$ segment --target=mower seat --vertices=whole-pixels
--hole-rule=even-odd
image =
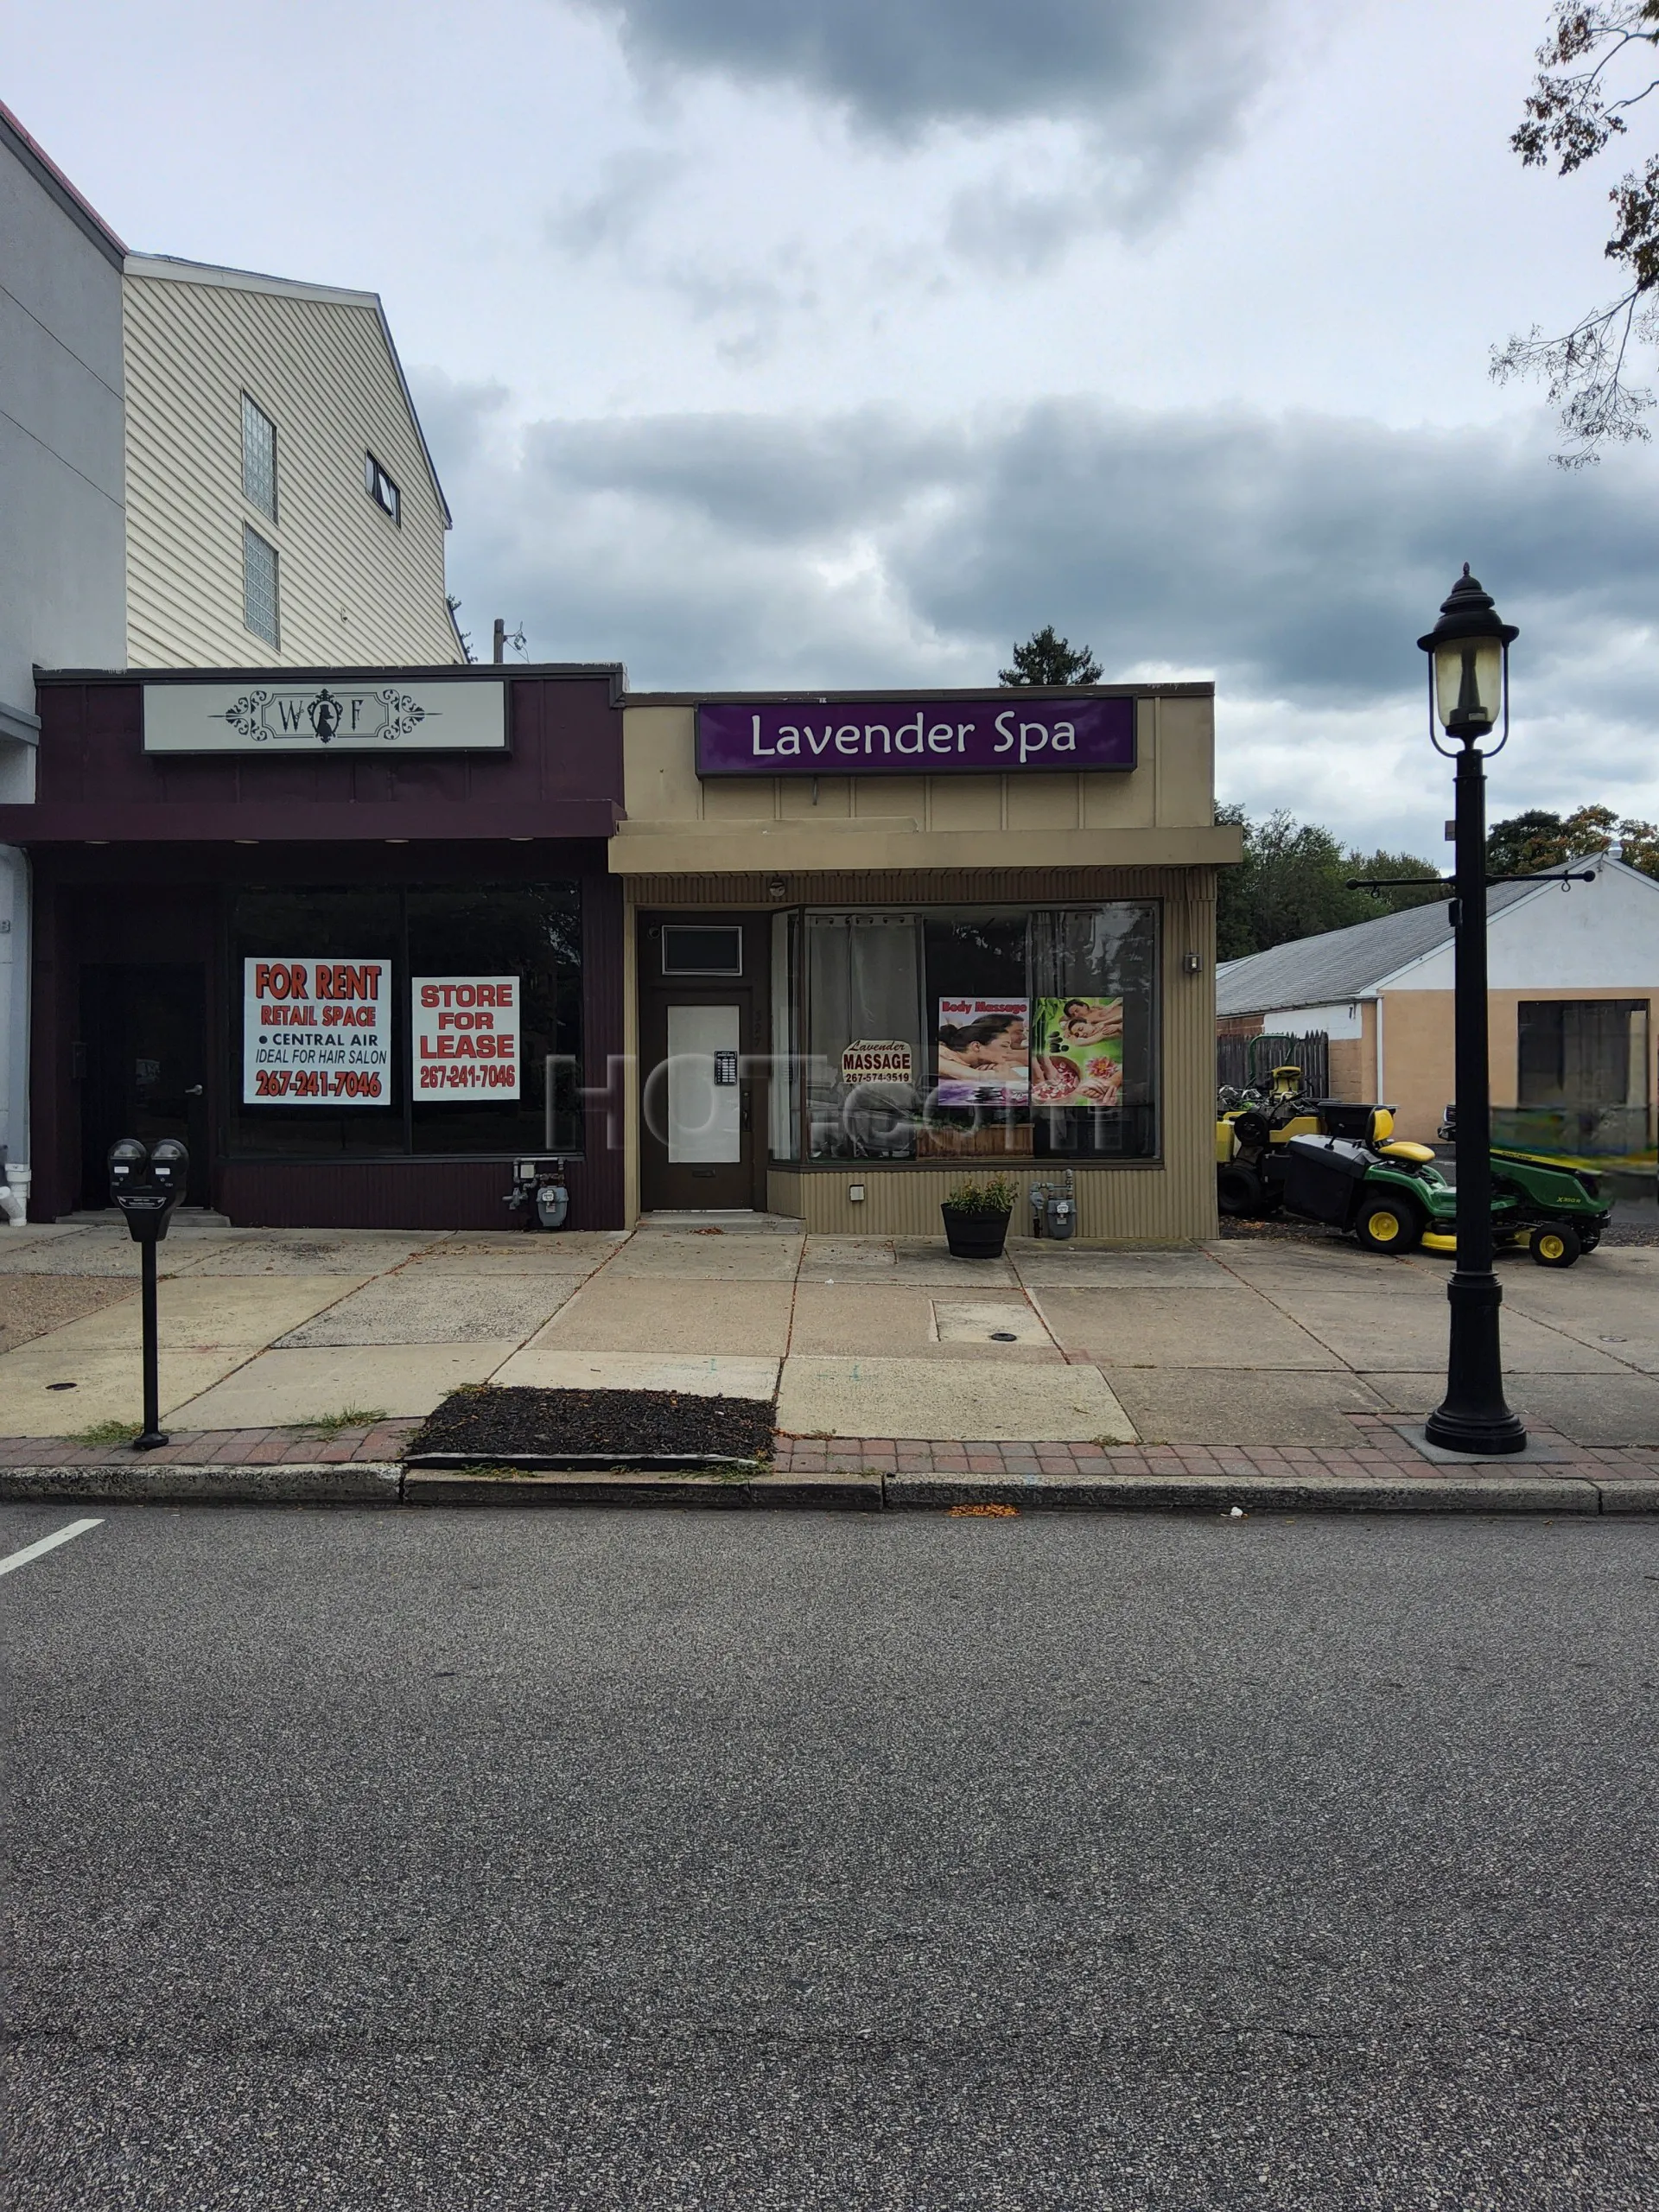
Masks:
[[[1403,1140],[1391,1140],[1377,1145],[1376,1148],[1382,1156],[1417,1164],[1431,1163],[1436,1158],[1433,1148],[1419,1142]]]

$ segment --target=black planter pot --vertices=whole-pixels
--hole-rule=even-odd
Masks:
[[[1002,1255],[1010,1217],[1010,1213],[966,1211],[942,1203],[941,1211],[949,1250],[953,1256],[972,1259],[995,1259]]]

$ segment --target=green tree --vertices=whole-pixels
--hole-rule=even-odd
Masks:
[[[1629,865],[1659,877],[1659,831],[1650,823],[1634,817],[1618,818],[1608,806],[1589,804],[1564,817],[1549,810],[1532,809],[1491,826],[1486,849],[1488,874],[1493,877],[1522,874],[1555,868],[1620,846],[1622,857]]]
[[[1050,625],[1035,632],[1025,644],[1013,646],[1014,667],[999,670],[999,680],[1002,684],[1057,687],[1096,683],[1102,677],[1102,668],[1087,646],[1075,648]]]
[[[1542,376],[1568,443],[1557,460],[1573,467],[1594,459],[1604,443],[1649,437],[1644,416],[1653,405],[1653,394],[1628,378],[1630,346],[1659,339],[1659,153],[1624,174],[1609,193],[1615,217],[1603,254],[1620,271],[1618,296],[1587,312],[1567,331],[1546,338],[1537,326],[1493,353],[1492,372],[1501,380],[1517,375]],[[1556,166],[1558,175],[1568,176],[1628,134],[1628,118],[1659,86],[1654,52],[1659,46],[1659,0],[1554,0],[1548,35],[1536,52],[1540,67],[1510,143],[1527,166]]]
[[[1317,824],[1300,823],[1283,809],[1254,823],[1238,806],[1218,808],[1217,820],[1240,823],[1245,836],[1242,864],[1222,871],[1218,887],[1217,958],[1230,959],[1428,902],[1445,895],[1433,882],[1376,892],[1351,891],[1347,885],[1353,879],[1438,878],[1438,868],[1417,856],[1379,849],[1368,855],[1344,848],[1331,832]]]

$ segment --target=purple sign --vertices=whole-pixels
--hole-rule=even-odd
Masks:
[[[696,766],[698,776],[930,774],[1130,770],[1136,765],[1134,697],[1026,698],[1014,689],[976,697],[860,701],[789,701],[702,703],[697,709]]]

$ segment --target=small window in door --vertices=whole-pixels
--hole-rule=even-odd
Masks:
[[[741,976],[742,973],[742,932],[740,925],[721,926],[664,925],[661,934],[662,973],[666,976]]]

